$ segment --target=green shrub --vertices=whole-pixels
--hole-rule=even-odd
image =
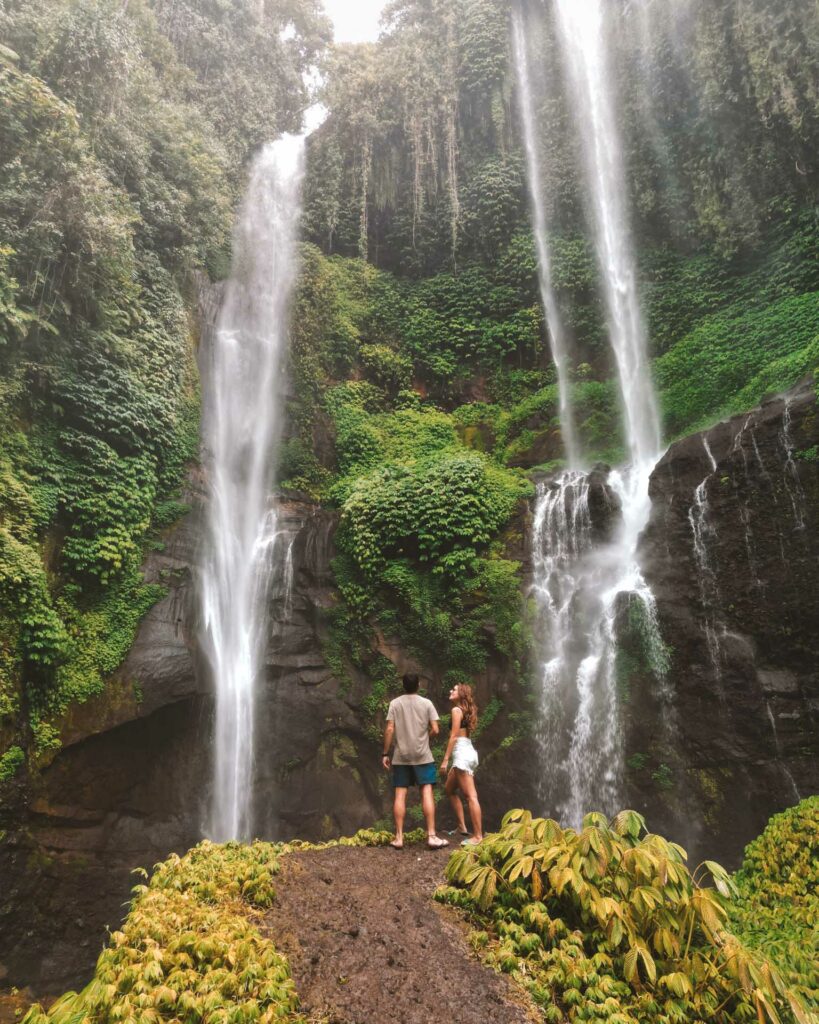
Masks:
[[[518,500],[529,492],[529,486],[522,480],[496,467],[478,453],[445,451],[421,459],[410,465],[388,465],[361,478],[353,487],[342,508],[340,544],[354,559],[365,575],[372,577],[382,571],[389,557],[407,555],[421,563],[428,563],[434,572],[462,579],[480,549],[486,546],[509,518]]]
[[[819,291],[786,297],[761,308],[743,306],[730,309],[707,318],[656,361],[655,366],[667,428],[673,436],[691,430],[723,415],[741,412],[751,408],[767,393],[785,389],[819,364]]]
[[[814,1013],[819,1013],[819,829],[819,796],[813,796],[771,819],[763,833],[747,847],[742,867],[735,877],[740,898],[728,906],[733,928],[748,946],[771,958]]]
[[[0,783],[7,782],[13,779],[19,770],[25,764],[25,754],[21,747],[15,746],[11,746],[0,758]]]
[[[446,870],[450,885],[438,897],[470,911],[479,929],[479,944],[487,961],[523,980],[549,1021],[609,1021],[615,1024],[750,1021],[756,1019],[776,1024],[791,1013],[807,1023],[807,1010],[771,962],[744,946],[727,928],[728,918],[723,901],[732,899],[735,887],[724,869],[709,860],[693,873],[686,867],[684,850],[659,836],[645,833],[645,820],[633,811],[624,811],[611,822],[599,814],[587,815],[579,831],[561,828],[555,821],[534,818],[525,811],[507,813],[500,830],[475,848],[454,853]],[[709,875],[717,889],[701,884]]]

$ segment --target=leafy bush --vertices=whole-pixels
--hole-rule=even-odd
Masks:
[[[66,631],[53,606],[43,565],[35,550],[17,540],[5,528],[0,528],[0,604],[7,613],[15,614],[19,622],[19,653],[22,659],[42,669],[56,666],[65,658],[67,641]]]
[[[481,548],[486,546],[511,514],[517,501],[530,490],[525,482],[496,467],[478,453],[445,451],[421,459],[410,465],[392,464],[363,477],[353,487],[342,508],[340,544],[355,560],[365,575],[372,577],[382,571],[390,557],[408,555],[422,563],[429,563],[433,571],[461,579]]]
[[[153,1022],[252,1021],[262,1024],[307,1022],[298,1011],[298,997],[286,961],[258,926],[260,912],[271,906],[275,896],[274,882],[283,855],[295,850],[384,845],[392,839],[391,833],[362,830],[353,837],[316,846],[308,843],[273,844],[265,843],[216,845],[206,840],[182,857],[174,855],[158,865],[148,884],[135,887],[130,912],[121,929],[111,934],[109,947],[100,955],[92,982],[79,993],[68,993],[55,1002],[47,1012],[35,1004],[23,1019],[25,1024],[113,1024],[130,1018]],[[417,830],[406,837],[409,842],[419,842],[426,834]]]
[[[14,777],[25,762],[25,753],[19,746],[13,746],[0,757],[0,783],[8,782]]]
[[[526,811],[507,813],[500,831],[475,848],[454,853],[447,868],[449,886],[439,891],[439,898],[469,910],[481,930],[473,938],[487,960],[524,981],[549,1021],[609,1021],[613,1024],[751,1021],[778,1021],[792,1013],[805,1024],[809,1018],[797,994],[789,989],[776,967],[746,947],[727,929],[728,915],[724,904],[735,892],[730,876],[718,865],[708,860],[692,874],[685,863],[685,853],[678,845],[646,832],[642,816],[625,810],[610,822],[600,814],[587,815],[580,830],[563,829],[554,821],[534,818]],[[709,875],[717,889],[701,884]]]
[[[753,406],[765,393],[786,388],[819,364],[819,291],[787,297],[762,308],[733,308],[707,318],[655,362],[655,368],[668,430],[673,434],[691,430],[719,416],[743,411]]]
[[[819,839],[819,796],[813,796],[771,819],[763,833],[747,847],[742,867],[735,877],[740,898],[728,906],[733,928],[748,946],[771,958],[814,1013],[819,1013]]]

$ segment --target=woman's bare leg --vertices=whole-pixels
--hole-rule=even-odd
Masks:
[[[462,802],[458,794],[458,779],[455,768],[451,768],[448,773],[445,786],[445,790],[450,800],[453,812],[456,818],[457,827],[460,832],[466,834],[467,830],[464,815],[464,810]]]
[[[458,769],[454,769],[457,774],[457,783],[467,800],[474,841],[479,842],[483,839],[482,826],[482,814],[473,775],[468,772]]]

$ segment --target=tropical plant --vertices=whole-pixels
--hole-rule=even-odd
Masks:
[[[748,1021],[754,1018],[775,1024],[792,1014],[803,1024],[810,1018],[803,1002],[769,960],[742,944],[729,929],[725,901],[735,898],[736,888],[726,870],[710,860],[691,872],[683,848],[647,831],[642,815],[624,810],[611,821],[599,813],[588,814],[577,831],[518,809],[506,815],[500,831],[475,848],[455,852],[446,871],[450,884],[438,896],[470,911],[481,930],[474,938],[491,963],[525,981],[548,1021],[573,1020],[615,1024]]]
[[[810,1007],[814,1014],[819,1014],[819,853],[819,796],[814,796],[773,817],[762,834],[747,847],[742,867],[735,877],[739,898],[728,905],[732,928],[748,946],[758,950],[776,963],[782,974]]]
[[[272,905],[281,858],[293,850],[323,849],[332,846],[383,846],[392,839],[391,833],[363,830],[354,836],[316,846],[308,843],[275,844],[256,842],[250,845],[201,843],[182,857],[173,855],[157,866],[148,884],[136,885],[129,913],[121,929],[111,933],[109,946],[100,955],[92,981],[80,993],[68,992],[45,1011],[35,1004],[23,1019],[24,1024],[116,1024],[128,1021],[156,1024],[166,1020],[186,1024],[272,1024],[276,1022],[306,1024],[306,1018],[298,1012],[298,998],[287,962],[260,927],[261,913]],[[421,842],[426,833],[419,829],[407,835],[407,842]],[[134,873],[148,877],[143,868]]]

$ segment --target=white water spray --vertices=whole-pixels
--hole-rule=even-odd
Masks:
[[[806,526],[805,509],[806,500],[805,493],[794,458],[796,447],[791,434],[792,419],[791,410],[791,400],[787,395],[784,399],[783,424],[780,439],[786,458],[784,473],[785,488],[791,504],[796,531],[804,531]]]
[[[706,436],[702,435],[703,445],[709,461],[710,471],[696,488],[692,504],[689,509],[688,520],[691,527],[702,609],[704,617],[704,630],[709,653],[718,683],[722,677],[722,668],[720,634],[725,629],[719,618],[721,602],[718,577],[712,551],[716,539],[716,532],[711,520],[707,486],[717,470],[717,464]],[[724,696],[721,686],[720,693]]]
[[[658,682],[658,696],[670,707],[665,678],[665,655],[658,629],[654,598],[643,577],[637,558],[638,541],[650,515],[649,479],[660,452],[660,424],[648,362],[646,335],[639,302],[635,261],[626,207],[627,185],[614,104],[603,0],[555,0],[556,18],[570,104],[581,133],[583,163],[608,322],[609,339],[615,359],[629,459],[624,468],[611,472],[605,485],[611,504],[619,507],[619,519],[608,541],[587,545],[584,535],[563,536],[584,518],[589,496],[574,474],[566,474],[538,496],[534,537],[535,590],[545,627],[543,695],[547,741],[543,741],[547,789],[562,795],[559,812],[576,826],[586,811],[598,808],[609,813],[617,808],[623,765],[622,727],[619,720],[616,669],[618,618],[628,600],[639,602],[643,619],[644,652]],[[582,511],[560,512],[565,503]],[[559,721],[558,706],[570,720]]]
[[[252,792],[255,690],[264,646],[265,606],[270,580],[276,536],[276,518],[270,502],[281,408],[281,375],[287,340],[289,305],[296,277],[296,250],[305,139],[287,136],[263,148],[253,165],[234,236],[234,263],[216,328],[206,386],[204,439],[210,469],[209,548],[202,574],[201,591],[205,646],[211,662],[216,698],[214,792],[208,833],[217,841],[252,838]]]
[[[614,73],[608,58],[610,39],[606,31],[605,0],[556,0],[557,26],[565,63],[569,95],[581,136],[585,176],[591,202],[597,254],[600,266],[611,342],[618,373],[631,466],[643,470],[648,463],[652,468],[661,449],[659,418],[648,363],[646,334],[638,294],[635,262],[626,203],[629,194],[613,96]]]
[[[793,776],[783,756],[783,752],[775,717],[769,700],[765,700],[766,713],[770,724],[777,762],[789,788],[792,800],[796,803],[801,802],[802,796]]]
[[[537,257],[539,286],[549,337],[552,357],[557,371],[559,397],[558,401],[562,437],[569,470],[577,468],[580,456],[571,393],[569,353],[565,330],[554,289],[548,225],[543,196],[543,179],[538,147],[531,74],[522,12],[515,6],[512,17],[512,35],[525,151]]]

